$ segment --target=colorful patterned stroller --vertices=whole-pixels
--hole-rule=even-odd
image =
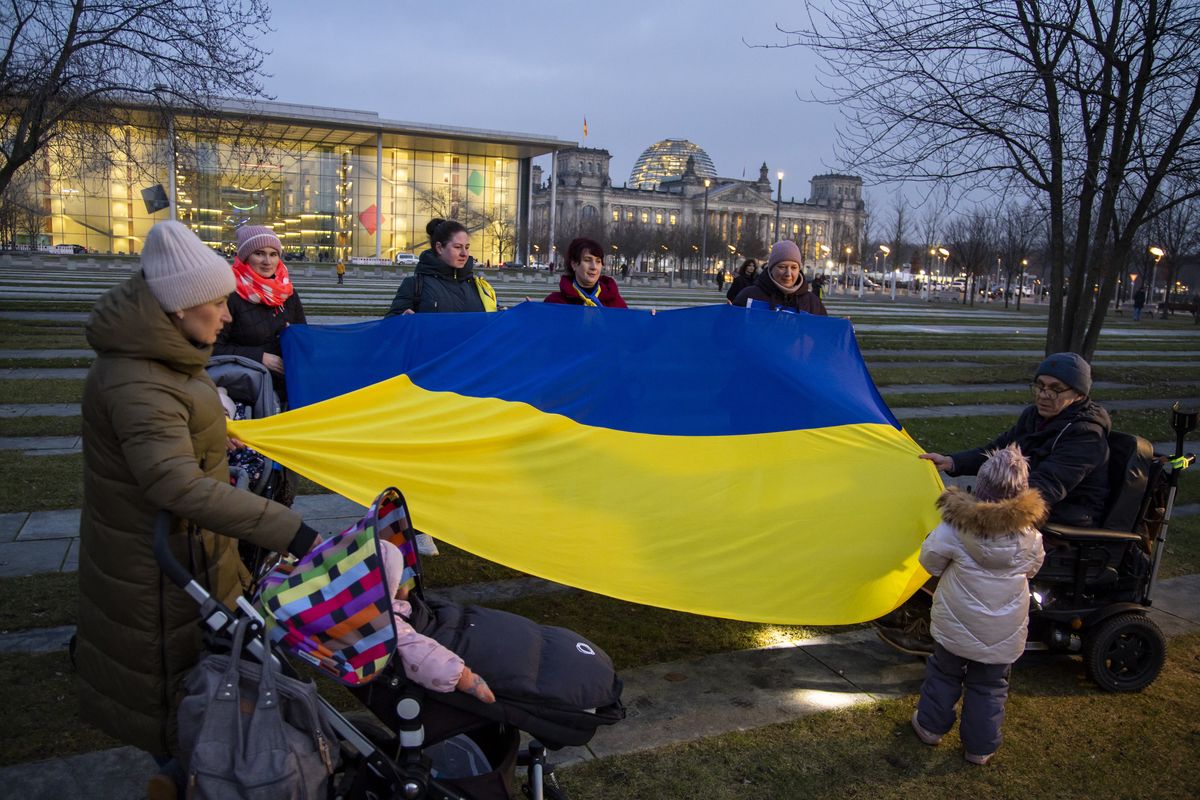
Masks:
[[[161,519],[155,552],[169,577],[201,604],[201,616],[213,631],[229,633],[242,615],[257,617],[274,644],[342,681],[372,713],[344,716],[322,700],[322,712],[342,741],[342,759],[335,786],[335,797],[418,797],[485,800],[515,797],[518,760],[527,765],[526,797],[564,797],[545,758],[545,749],[587,743],[598,727],[622,720],[621,684],[607,655],[594,644],[565,629],[541,626],[524,618],[492,610],[426,602],[422,591],[420,562],[407,506],[399,490],[387,489],[357,525],[322,542],[297,563],[280,565],[260,583],[257,608],[240,599],[238,613],[219,606],[171,556],[165,541],[170,519]],[[487,676],[498,701],[489,705],[461,692],[431,693],[407,679],[395,653],[396,637],[380,540],[390,541],[403,552],[413,611],[412,627],[462,654],[473,668]],[[517,756],[520,730],[534,737],[523,759]],[[256,637],[246,652],[263,651]],[[284,661],[285,674],[295,673]]]

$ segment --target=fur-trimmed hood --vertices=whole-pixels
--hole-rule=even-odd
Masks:
[[[981,501],[958,487],[948,487],[938,499],[937,504],[944,521],[962,533],[985,539],[1037,526],[1047,517],[1048,509],[1040,493],[1033,489],[1026,489],[1014,497],[994,502]]]

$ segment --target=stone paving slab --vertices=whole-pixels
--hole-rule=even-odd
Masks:
[[[63,417],[78,416],[82,413],[80,404],[0,404],[0,418],[29,417]]]
[[[892,408],[893,414],[899,419],[945,418],[985,416],[1001,416],[1010,415],[1015,419],[1029,404],[970,404],[958,406]],[[1131,399],[1106,401],[1102,404],[1106,409],[1116,410],[1169,409],[1175,401],[1171,399]]]
[[[20,529],[25,523],[29,516],[29,512],[14,512],[8,513],[0,514],[0,543],[10,542],[15,540]]]
[[[22,653],[35,654],[61,651],[66,649],[71,638],[75,633],[76,627],[72,625],[53,628],[45,628],[7,633],[0,635],[0,653]]]
[[[16,542],[26,542],[36,540],[46,540],[72,538],[78,538],[81,511],[78,509],[56,510],[32,512],[16,537]]]
[[[16,577],[45,572],[57,572],[62,568],[71,540],[65,539],[0,543],[0,578]]]
[[[1014,391],[1021,390],[1028,391],[1029,382],[1019,383],[957,384],[909,384],[887,385],[877,387],[884,396],[918,394],[941,394],[998,391]],[[1110,389],[1133,388],[1128,384],[1116,382],[1101,381],[1093,383],[1093,389]]]
[[[0,437],[0,450],[12,450],[31,451],[52,449],[57,450],[72,450],[81,446],[80,442],[81,436],[47,436],[45,437]]]
[[[69,798],[90,798],[108,800],[144,800],[146,782],[156,771],[153,759],[145,752],[133,747],[122,747],[64,758],[57,758],[0,769],[0,775],[7,797],[29,800],[65,800]]]
[[[93,358],[96,352],[91,349],[0,349],[0,359],[22,360],[29,359],[78,358]]]
[[[0,379],[4,380],[13,379],[39,380],[50,379],[76,379],[81,380],[87,378],[88,368],[6,368],[0,370]]]
[[[82,453],[82,447],[81,444],[74,447],[66,448],[56,448],[40,449],[23,451],[23,455],[35,457],[44,457],[66,455],[72,455]]]

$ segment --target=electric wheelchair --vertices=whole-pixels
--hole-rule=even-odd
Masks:
[[[1171,409],[1176,444],[1174,456],[1156,456],[1149,441],[1130,434],[1113,432],[1109,435],[1110,496],[1100,528],[1081,528],[1052,524],[1042,527],[1046,554],[1042,568],[1031,582],[1031,610],[1026,651],[1044,650],[1082,654],[1086,673],[1105,691],[1136,692],[1151,684],[1158,676],[1165,660],[1166,638],[1148,613],[1165,545],[1180,474],[1194,461],[1194,456],[1183,454],[1184,438],[1197,426],[1197,410],[1182,410],[1178,402]]]

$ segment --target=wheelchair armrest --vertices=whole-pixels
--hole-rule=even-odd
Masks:
[[[1098,542],[1118,542],[1122,541],[1135,542],[1142,542],[1141,535],[1129,532],[1071,526],[1059,524],[1050,524],[1042,527],[1043,534],[1050,534],[1069,541]]]

